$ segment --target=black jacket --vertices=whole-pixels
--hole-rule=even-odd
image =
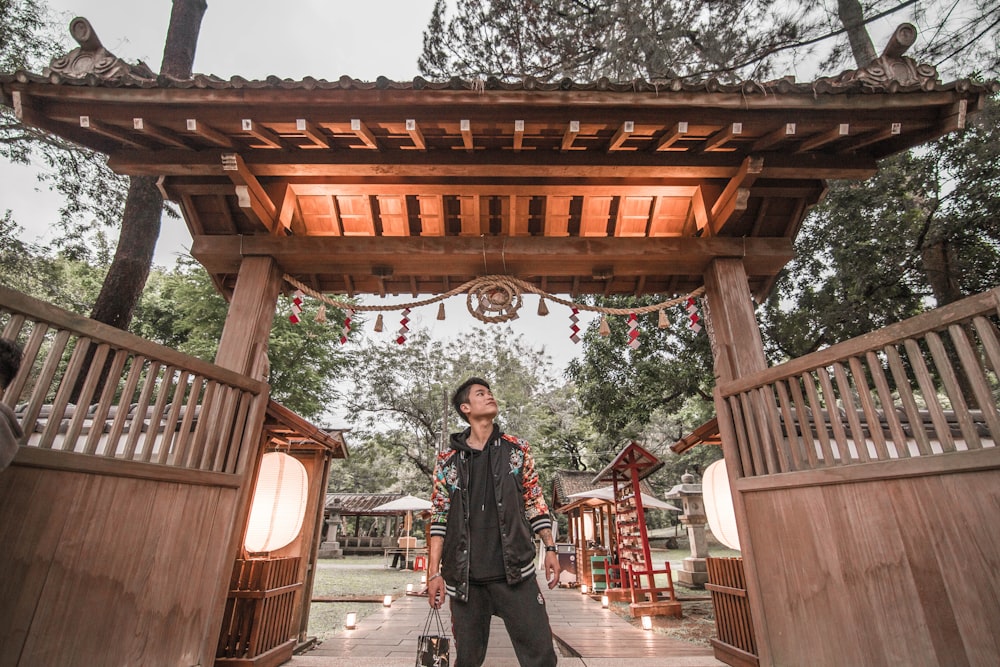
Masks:
[[[510,585],[535,575],[533,534],[552,527],[544,495],[528,445],[525,441],[502,433],[496,426],[488,442],[501,536],[501,544],[506,580]],[[471,450],[466,443],[470,430],[452,434],[450,450],[440,453],[436,463],[432,496],[433,514],[430,535],[444,538],[440,572],[445,580],[448,594],[464,601],[468,597],[470,536],[469,523],[469,483]]]

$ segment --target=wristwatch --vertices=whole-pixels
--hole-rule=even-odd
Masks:
[[[556,552],[558,548],[554,545],[546,545],[544,548],[546,552]]]

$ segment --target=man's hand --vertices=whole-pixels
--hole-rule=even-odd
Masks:
[[[558,554],[554,552],[545,552],[544,564],[546,579],[549,589],[553,589],[558,584],[560,569]]]
[[[446,597],[446,587],[443,577],[438,576],[429,579],[427,583],[427,589],[429,605],[435,609],[440,609],[443,604]]]

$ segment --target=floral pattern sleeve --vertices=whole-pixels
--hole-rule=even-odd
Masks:
[[[433,485],[431,497],[432,509],[430,536],[445,537],[451,498],[451,491],[453,484],[449,484],[448,471],[455,471],[454,465],[448,465],[451,452],[446,451],[438,454],[433,477]]]
[[[524,493],[523,498],[525,515],[531,525],[532,529],[536,534],[545,529],[553,529],[548,507],[544,499],[544,490],[540,483],[534,459],[530,452],[530,448],[527,442],[516,438],[517,448],[512,451],[511,462],[512,472],[520,473]]]

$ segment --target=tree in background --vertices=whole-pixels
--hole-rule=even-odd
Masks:
[[[330,419],[332,408],[339,399],[338,383],[352,362],[339,341],[343,325],[343,313],[334,310],[326,323],[314,321],[319,305],[313,300],[305,300],[299,324],[292,324],[287,317],[291,307],[290,298],[281,295],[278,302],[268,346],[270,373],[268,378],[272,398],[308,419]],[[213,285],[207,272],[190,258],[184,258],[170,271],[154,270],[136,312],[132,328],[137,335],[208,361],[214,360],[229,306]]]
[[[361,347],[346,378],[351,390],[344,403],[344,413],[352,418],[354,451],[366,467],[373,461],[381,468],[387,490],[426,494],[438,449],[447,446],[449,433],[467,428],[450,405],[451,394],[460,383],[472,375],[488,379],[500,405],[499,422],[503,430],[528,440],[539,461],[543,480],[555,469],[548,464],[558,465],[583,456],[579,450],[585,447],[570,434],[588,435],[586,427],[577,423],[559,439],[550,436],[563,425],[560,409],[566,405],[566,396],[555,391],[557,384],[546,356],[505,327],[491,327],[467,332],[459,339],[433,342],[425,331],[415,330],[404,345],[370,343]],[[368,471],[347,475],[362,479],[372,474]],[[341,480],[334,479],[330,484],[342,491]]]
[[[797,8],[772,0],[720,0],[711,3],[671,0],[464,0],[454,3],[438,0],[424,36],[424,49],[418,64],[424,75],[443,80],[452,76],[516,78],[530,76],[546,81],[566,77],[587,82],[604,76],[614,81],[684,77],[709,73],[725,78],[757,78],[769,74],[768,58],[754,59],[752,55],[773,52],[799,39],[802,23]],[[732,64],[745,62],[745,70],[738,73]],[[449,16],[448,6],[454,4],[454,15]]]

